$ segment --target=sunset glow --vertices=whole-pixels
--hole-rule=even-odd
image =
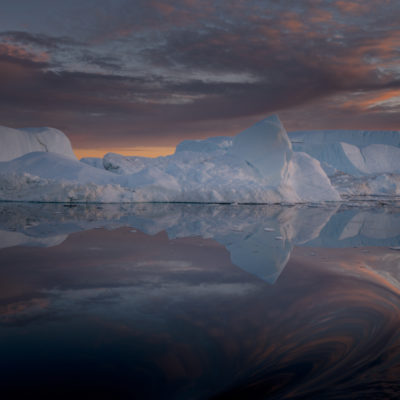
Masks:
[[[130,154],[155,156],[167,154],[180,140],[222,135],[234,135],[271,113],[278,113],[287,130],[312,129],[368,129],[399,130],[399,27],[400,3],[393,0],[337,1],[302,0],[297,2],[249,1],[174,0],[169,2],[140,0],[136,2],[96,0],[60,2],[15,2],[4,0],[0,19],[0,84],[2,89],[0,115],[1,124],[12,127],[35,126],[50,126],[60,129],[68,135],[78,156],[98,155],[109,150]]]
[[[102,158],[105,154],[110,152],[128,156],[155,157],[162,156],[166,156],[174,153],[175,147],[150,146],[148,147],[142,146],[144,147],[121,147],[111,148],[89,149],[83,149],[79,148],[73,150],[78,159],[85,157],[95,157]]]

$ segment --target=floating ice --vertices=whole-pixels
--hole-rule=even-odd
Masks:
[[[0,200],[18,201],[71,202],[191,202],[214,203],[295,203],[338,201],[345,197],[370,195],[400,196],[400,132],[335,131],[297,132],[290,134],[290,141],[285,129],[277,116],[270,116],[233,137],[216,137],[203,140],[190,140],[181,142],[173,155],[155,158],[129,157],[109,152],[102,158],[83,158],[80,163],[74,156],[68,140],[62,132],[51,128],[16,130],[5,128],[0,129],[2,141],[0,164]]]
[[[105,154],[103,160],[86,158],[81,163],[69,157],[69,151],[63,154],[36,152],[27,154],[7,162],[0,163],[0,200],[92,202],[205,202],[228,203],[288,203],[328,201],[335,201],[340,199],[339,195],[316,160],[305,154],[293,153],[286,131],[277,116],[271,116],[249,128],[232,138],[212,138],[201,141],[186,141],[178,146],[175,154],[165,157],[152,158],[138,157],[127,157],[112,153]]]
[[[301,131],[289,133],[293,148],[296,152],[298,151],[305,152],[319,161],[328,175],[332,175],[338,171],[357,176],[369,174],[394,173],[400,173],[400,131],[358,131],[336,130],[328,131],[322,130],[320,131]]]
[[[63,155],[72,159],[76,160],[69,140],[64,134],[64,133],[56,129],[47,127],[39,128],[32,128],[14,129],[0,126],[0,161],[8,161],[16,158],[31,152],[50,152]]]

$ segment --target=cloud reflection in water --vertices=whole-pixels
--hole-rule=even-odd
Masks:
[[[185,398],[358,399],[395,398],[399,390],[400,364],[399,340],[400,302],[398,281],[399,253],[389,249],[354,246],[377,239],[379,245],[395,246],[399,241],[399,232],[389,229],[387,237],[374,238],[365,222],[360,233],[343,239],[342,232],[356,217],[358,210],[302,207],[260,207],[143,205],[127,210],[95,206],[68,208],[58,205],[2,205],[0,215],[0,225],[3,232],[18,232],[30,239],[24,245],[4,248],[0,252],[0,342],[5,393],[27,392],[52,397],[62,388],[66,396],[87,392],[98,397],[135,395],[144,398]],[[369,220],[390,212],[392,221],[400,215],[392,209],[362,210]],[[32,245],[53,243],[49,238],[61,235],[68,237],[61,244],[45,248]],[[315,247],[320,240],[324,247]]]

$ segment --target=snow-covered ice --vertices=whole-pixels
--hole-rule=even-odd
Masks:
[[[344,152],[355,168],[363,174],[400,173],[400,148],[388,145],[380,144],[372,144],[362,148],[346,143],[341,143]]]
[[[103,158],[85,158],[78,162],[74,156],[69,141],[63,133],[53,128],[21,129],[0,128],[2,144],[0,155],[0,200],[16,201],[73,202],[194,202],[235,203],[294,203],[338,201],[347,196],[372,195],[398,196],[400,192],[400,132],[381,133],[358,131],[335,131],[295,132],[288,135],[279,118],[273,115],[257,123],[234,137],[216,137],[203,140],[186,140],[178,145],[173,155],[154,158],[126,156],[108,152]]]
[[[300,131],[288,133],[294,150],[304,152],[320,161],[322,166],[329,176],[338,171],[357,176],[370,174],[391,173],[400,173],[400,131],[372,131],[322,130],[320,131]]]
[[[32,128],[14,129],[0,126],[0,161],[8,161],[24,155],[31,152],[50,152],[63,155],[72,159],[76,160],[69,140],[64,133],[56,129],[47,127],[37,128]]]
[[[320,162],[322,167],[329,177],[332,184],[344,199],[356,196],[400,196],[400,131],[374,131],[322,130],[320,131],[305,131],[291,132],[289,135],[295,152],[305,152]]]

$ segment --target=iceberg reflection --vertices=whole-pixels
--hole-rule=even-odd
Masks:
[[[114,229],[122,227],[132,227],[146,234],[154,235],[165,231],[170,239],[193,237],[212,239],[221,244],[229,251],[232,263],[244,270],[272,284],[276,281],[287,263],[294,246],[328,247],[381,246],[400,246],[400,214],[396,205],[367,208],[361,208],[335,205],[314,207],[306,206],[236,205],[164,204],[105,205],[81,205],[71,206],[56,204],[22,204],[1,203],[0,208],[0,248],[15,246],[35,246],[48,247],[60,244],[72,233],[99,228]]]
[[[0,343],[3,397],[16,398],[27,394],[42,398],[58,398],[61,391],[67,399],[86,393],[95,398],[214,399],[349,399],[397,398],[399,393],[400,339],[398,328],[400,317],[400,252],[382,246],[398,247],[399,241],[398,207],[388,205],[377,208],[320,207],[247,206],[150,204],[65,207],[59,204],[0,204],[1,249],[0,254]],[[364,244],[379,247],[353,248]]]

